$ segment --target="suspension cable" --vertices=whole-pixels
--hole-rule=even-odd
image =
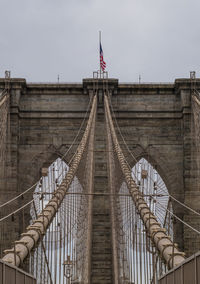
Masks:
[[[110,130],[112,137],[113,142],[115,151],[117,154],[118,159],[128,187],[132,196],[132,198],[138,211],[151,238],[161,255],[166,262],[169,267],[171,268],[181,263],[185,259],[184,254],[177,249],[174,245],[169,236],[165,232],[165,231],[158,222],[154,214],[150,210],[147,204],[143,198],[141,193],[138,189],[135,182],[132,177],[131,172],[125,161],[125,158],[123,154],[116,135],[109,107],[108,94],[105,94],[104,98],[105,104],[105,113],[108,118]]]
[[[126,148],[131,156],[134,160],[136,163],[137,161],[137,159],[136,158],[130,149],[125,140],[123,136],[117,121],[113,108],[111,101],[110,99],[109,101],[112,111],[115,122],[116,125],[120,135],[123,141]],[[181,205],[195,214],[199,216],[200,216],[200,213],[188,206],[183,203],[175,198],[175,197],[170,194],[168,195],[175,201]],[[194,99],[199,105],[200,107],[200,102],[195,96]],[[128,163],[130,170],[131,168],[127,160],[126,159],[127,165]],[[158,185],[157,185],[159,189],[164,190]],[[150,175],[150,179],[153,181],[152,177]],[[135,174],[134,176],[136,177]]]
[[[42,211],[39,217],[34,221],[32,225],[28,226],[26,233],[21,235],[20,241],[15,242],[14,248],[5,251],[5,256],[3,257],[3,261],[10,263],[14,265],[19,266],[24,260],[33,248],[37,243],[42,235],[44,235],[47,229],[51,223],[67,192],[67,191],[73,180],[77,170],[85,149],[92,126],[94,124],[96,115],[97,97],[98,96],[94,95],[91,109],[87,125],[84,134],[78,147],[77,153],[73,160],[70,168],[62,182],[59,186],[57,190],[55,191],[54,195]],[[17,254],[14,252],[17,251]]]
[[[176,198],[169,194],[170,198],[173,199],[173,200],[181,205],[195,214],[199,216],[200,216],[200,213],[196,211],[190,207],[178,200]]]
[[[86,111],[84,117],[84,119],[83,119],[78,131],[72,143],[65,153],[62,155],[60,159],[63,160],[64,158],[69,152],[73,146],[77,139],[84,124],[89,111],[92,100],[92,97],[91,97]],[[37,185],[38,181],[37,182],[23,192],[18,195],[15,197],[11,199],[0,205],[0,209],[1,208],[16,200],[17,199],[27,193]],[[76,153],[77,152],[75,152],[69,162],[69,166],[70,165]]]
[[[84,119],[83,119],[79,129],[72,143],[68,149],[63,155],[62,157],[61,155],[61,160],[63,160],[63,159],[68,153],[69,152],[76,141],[84,124],[90,108],[92,100],[92,97],[91,97],[86,111],[84,117]]]
[[[198,234],[200,234],[200,231],[199,231],[190,225],[186,222],[184,221],[175,214],[169,210],[169,209],[164,206],[157,200],[155,201],[165,210],[173,216],[182,223],[186,226],[190,228],[192,230]],[[155,200],[155,199],[153,196],[152,198]]]
[[[14,201],[28,192],[36,186],[38,182],[37,182],[23,192],[18,195],[15,197],[0,205],[0,209],[1,208],[5,206]]]
[[[0,222],[4,221],[4,220],[13,215],[20,211],[29,205],[35,200],[33,198],[32,200],[28,202],[16,210],[12,212],[0,219]]]

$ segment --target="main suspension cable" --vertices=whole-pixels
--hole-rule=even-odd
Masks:
[[[109,101],[110,105],[115,122],[116,125],[120,135],[122,139],[125,146],[129,153],[136,163],[138,162],[138,161],[130,149],[125,140],[123,136],[120,128],[117,121],[116,116],[114,112],[113,107],[110,99]],[[171,197],[174,201],[178,203],[190,211],[199,216],[200,216],[200,213],[183,203],[170,194],[169,193],[169,197]],[[197,101],[197,99],[198,98],[194,97],[195,101],[198,102],[199,106],[200,106],[200,101]],[[158,185],[157,186],[163,193],[163,189]],[[131,168],[131,167],[127,160],[126,161],[126,162],[129,166],[130,170]],[[152,177],[150,175],[150,179],[153,181]],[[134,177],[137,178],[134,174],[133,172]]]
[[[26,233],[21,235],[20,241],[15,242],[14,248],[5,251],[6,255],[3,257],[3,261],[10,263],[14,265],[19,266],[24,260],[37,243],[42,235],[44,235],[47,229],[50,225],[64,198],[66,194],[68,189],[72,182],[74,178],[80,162],[83,155],[90,132],[92,127],[95,122],[97,102],[97,97],[98,96],[94,95],[91,109],[90,114],[86,128],[83,136],[77,150],[76,155],[73,160],[70,168],[62,182],[58,187],[53,196],[42,211],[37,219],[33,223],[33,224],[27,227]],[[17,254],[14,252],[17,251]]]
[[[169,236],[165,232],[165,231],[158,222],[154,214],[150,210],[147,204],[143,198],[141,193],[138,189],[135,182],[132,177],[131,172],[125,161],[125,158],[123,154],[116,135],[109,107],[108,97],[108,93],[104,95],[105,108],[105,112],[109,122],[110,130],[114,146],[114,149],[116,153],[123,173],[128,187],[132,196],[132,198],[143,222],[149,234],[157,249],[170,268],[171,268],[179,264],[185,259],[184,254],[177,249],[174,245]]]
[[[64,158],[69,152],[75,143],[82,129],[88,114],[88,112],[90,108],[92,100],[92,97],[91,97],[84,116],[84,119],[83,119],[78,131],[72,143],[65,153],[62,155],[60,159],[63,160]],[[15,197],[14,197],[11,199],[0,205],[0,209],[1,208],[11,203],[16,200],[30,191],[37,185],[38,181],[35,183],[30,187]],[[77,152],[75,152],[70,160],[68,164],[68,166],[70,165],[76,153]]]

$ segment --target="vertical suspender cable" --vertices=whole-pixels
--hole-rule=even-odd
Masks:
[[[171,268],[178,265],[185,260],[184,253],[180,252],[174,244],[166,233],[165,229],[161,227],[161,226],[154,214],[150,210],[141,193],[138,189],[135,182],[132,177],[132,174],[128,166],[118,141],[114,127],[110,111],[108,99],[108,95],[104,95],[105,108],[105,112],[108,120],[115,151],[116,153],[129,190],[138,212],[154,244],[159,252],[161,256],[165,261],[169,268]]]
[[[96,116],[96,111],[97,99],[96,94],[93,99],[92,107],[86,128],[84,134],[80,143],[78,147],[75,155],[68,172],[67,172],[66,176],[58,188],[55,192],[54,195],[41,213],[39,217],[35,220],[33,224],[27,227],[26,233],[22,234],[20,239],[21,240],[15,243],[16,253],[17,251],[16,260],[16,267],[23,263],[24,260],[38,242],[41,236],[45,233],[52,221],[65,196],[70,185],[74,178],[86,146],[91,129],[93,123]],[[5,251],[5,255],[2,260],[11,264],[15,265],[15,252],[14,248]]]

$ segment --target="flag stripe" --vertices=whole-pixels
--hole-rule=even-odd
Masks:
[[[102,47],[100,42],[100,66],[103,71],[105,70],[106,66],[106,62],[104,60],[103,56],[103,52]]]

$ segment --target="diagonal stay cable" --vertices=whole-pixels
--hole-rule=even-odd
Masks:
[[[33,198],[32,200],[28,202],[19,208],[12,212],[0,219],[0,223],[1,222],[8,218],[14,214],[15,214],[26,207],[27,206],[31,204],[34,200]]]
[[[81,131],[81,128],[82,130],[84,124],[90,108],[92,100],[92,98],[91,98],[88,105],[87,109],[84,116],[84,119],[83,119],[79,129],[72,143],[65,153],[63,155],[61,158],[62,161],[64,158],[69,152],[75,143]],[[37,185],[38,181],[35,183],[30,187],[15,197],[11,199],[0,205],[0,209],[1,208],[11,203],[23,195],[27,193]],[[76,153],[77,152],[75,152],[69,162],[69,166],[70,165]]]
[[[44,235],[49,226],[53,220],[55,215],[61,204],[73,180],[86,147],[91,130],[96,118],[97,98],[96,94],[94,94],[92,106],[86,128],[80,143],[77,150],[76,155],[73,160],[70,168],[62,182],[58,188],[55,192],[53,196],[39,215],[39,217],[34,221],[32,225],[28,226],[26,230],[26,233],[21,235],[20,241],[15,242],[14,248],[5,251],[5,255],[2,260],[17,266],[21,264],[37,243],[42,235]],[[17,254],[14,252],[17,251]]]
[[[168,267],[172,268],[175,266],[180,264],[185,258],[184,253],[180,252],[171,240],[171,238],[167,235],[165,230],[160,224],[155,216],[151,211],[149,207],[143,197],[141,192],[139,191],[135,182],[132,177],[131,172],[125,161],[125,158],[122,151],[117,138],[115,130],[110,111],[108,97],[108,93],[104,95],[105,108],[105,112],[107,119],[109,123],[109,127],[107,131],[110,131],[113,142],[113,147],[116,153],[126,182],[138,212],[150,236],[161,256],[167,263]]]
[[[190,225],[186,222],[184,221],[179,217],[167,208],[161,204],[158,200],[155,201],[165,210],[171,215],[173,216],[183,224],[188,227],[192,230],[198,234],[200,234],[200,231],[199,231]],[[153,196],[152,198],[155,200]]]
[[[124,143],[124,144],[132,158],[133,158],[136,163],[137,161],[137,160],[135,156],[134,156],[132,152],[129,148],[121,132],[120,128],[116,119],[116,118],[111,101],[109,101],[110,105],[113,115],[115,122],[116,125],[119,133]],[[200,213],[188,206],[183,203],[170,194],[168,195],[175,201],[181,205],[195,214],[199,216],[200,216]],[[200,107],[200,101],[197,101],[196,97],[194,97],[194,99],[199,105]],[[163,192],[163,189],[159,186],[157,185],[159,189]],[[128,165],[130,169],[131,169],[131,168],[127,160],[126,161],[126,162]],[[150,175],[150,179],[153,181],[151,177]]]

